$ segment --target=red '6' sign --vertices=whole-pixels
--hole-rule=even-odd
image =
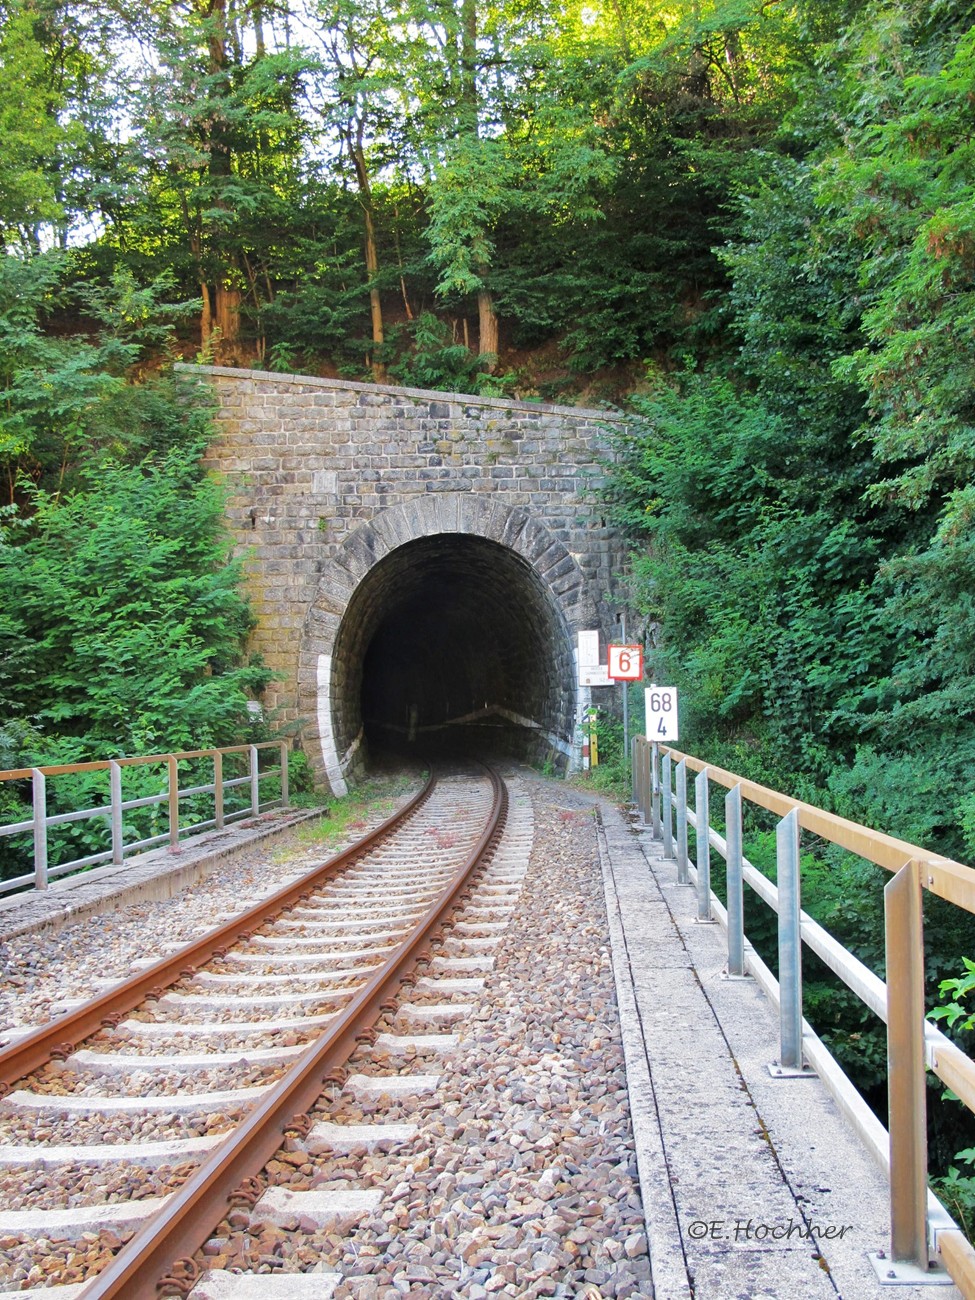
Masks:
[[[643,654],[642,647],[638,645],[608,645],[608,675],[611,680],[641,680],[643,676]]]

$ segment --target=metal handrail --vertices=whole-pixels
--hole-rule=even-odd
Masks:
[[[975,1112],[975,1063],[925,1018],[922,895],[925,889],[975,914],[975,870],[743,778],[671,748],[638,737],[633,740],[633,799],[655,838],[662,838],[664,857],[676,860],[678,882],[696,888],[698,919],[718,921],[727,931],[729,977],[754,976],[779,1007],[779,1057],[769,1068],[783,1078],[813,1066],[890,1175],[891,1242],[889,1256],[880,1256],[886,1281],[929,1272],[929,1248],[940,1254],[950,1275],[966,1297],[975,1297],[975,1251],[927,1186],[925,1067],[929,1068]],[[808,831],[894,873],[885,888],[886,984],[800,908],[800,829]],[[802,1014],[802,944],[811,948],[888,1028],[889,1131],[884,1129]],[[743,800],[776,813],[776,884],[756,869],[743,855]],[[778,979],[746,939],[743,926],[743,887],[746,883],[778,916]],[[710,848],[725,859],[727,870],[727,909],[710,890]],[[725,838],[710,827],[709,782],[725,787]],[[696,773],[694,807],[688,805],[687,771]],[[695,828],[695,865],[688,858],[688,825]]]
[[[0,782],[31,781],[32,817],[28,820],[0,824],[0,838],[23,834],[32,834],[34,871],[0,882],[0,895],[31,885],[36,889],[46,889],[51,880],[102,863],[121,865],[127,855],[165,842],[175,849],[181,838],[211,827],[221,829],[231,821],[260,814],[270,808],[289,806],[288,761],[289,741],[282,740],[163,754],[135,756],[71,764],[58,764],[0,771]],[[52,866],[48,863],[48,834],[49,828],[95,818],[110,819],[112,848]],[[70,774],[105,772],[108,776],[107,802],[92,807],[53,814],[47,812],[47,778]],[[132,799],[122,798],[122,768],[153,764],[165,765],[165,786],[158,794]],[[134,808],[167,805],[167,830],[133,842],[124,842],[123,813]],[[180,802],[188,797],[213,794],[213,817],[188,825],[180,825]],[[179,763],[198,759],[210,759],[214,772],[212,783],[179,787]],[[225,755],[247,754],[248,775],[225,778],[222,769]],[[229,812],[225,811],[225,792],[241,786],[249,787],[249,806]],[[261,802],[260,781],[280,776],[280,797]],[[279,749],[281,762],[273,767],[260,770],[260,750]]]

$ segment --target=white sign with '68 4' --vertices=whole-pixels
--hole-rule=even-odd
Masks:
[[[646,736],[648,740],[670,744],[679,739],[678,714],[678,693],[676,688],[664,686],[653,685],[645,689],[646,725]]]

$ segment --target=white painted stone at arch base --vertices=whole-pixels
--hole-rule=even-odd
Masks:
[[[346,796],[348,789],[341,768],[332,725],[330,689],[332,656],[321,652],[318,657],[317,670],[317,709],[320,743],[323,762],[328,780],[334,795],[338,797]]]

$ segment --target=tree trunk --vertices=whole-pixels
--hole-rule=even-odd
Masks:
[[[398,222],[399,216],[398,209],[394,206],[394,227],[393,231],[398,265],[400,273],[399,278],[405,313],[408,320],[414,320],[414,314],[409,300],[405,278],[399,235]]]
[[[213,314],[209,286],[202,279],[200,285],[202,302],[201,317],[201,347],[205,349],[210,341],[213,329]]]
[[[373,342],[376,348],[380,347],[384,341],[383,315],[379,290],[375,283],[375,279],[378,272],[378,258],[371,206],[364,206],[365,257],[365,264],[370,283],[369,295]],[[383,383],[386,378],[385,366],[374,351],[371,362],[371,368],[374,382]]]
[[[215,196],[215,206],[225,210],[228,206],[221,193],[233,173],[230,131],[224,111],[223,97],[230,93],[230,72],[228,54],[229,34],[227,16],[227,0],[203,0],[200,11],[211,23],[208,39],[210,74],[218,88],[213,93],[213,113],[209,133],[209,176]],[[219,247],[221,236],[217,229],[213,241],[219,267],[212,306],[212,328],[220,331],[216,351],[226,358],[228,345],[235,345],[240,335],[240,309],[242,294],[235,282],[238,268],[233,251]]]
[[[462,0],[461,7],[460,94],[459,99],[467,119],[464,123],[465,128],[478,133],[477,45],[478,29],[476,0]]]
[[[494,373],[497,367],[498,341],[498,319],[494,309],[491,292],[482,288],[478,293],[479,337],[479,351],[482,357],[489,358],[482,363],[487,373]]]
[[[220,332],[219,348],[234,343],[238,340],[240,331],[240,309],[242,298],[241,290],[219,282],[216,287],[215,318],[215,326]]]
[[[354,140],[350,131],[347,137],[355,168],[364,220],[364,248],[365,264],[369,281],[369,292],[373,342],[375,349],[372,356],[371,367],[374,382],[383,383],[386,379],[385,365],[376,355],[384,340],[384,330],[381,297],[376,281],[379,268],[370,184],[363,146],[364,123],[360,118]]]

